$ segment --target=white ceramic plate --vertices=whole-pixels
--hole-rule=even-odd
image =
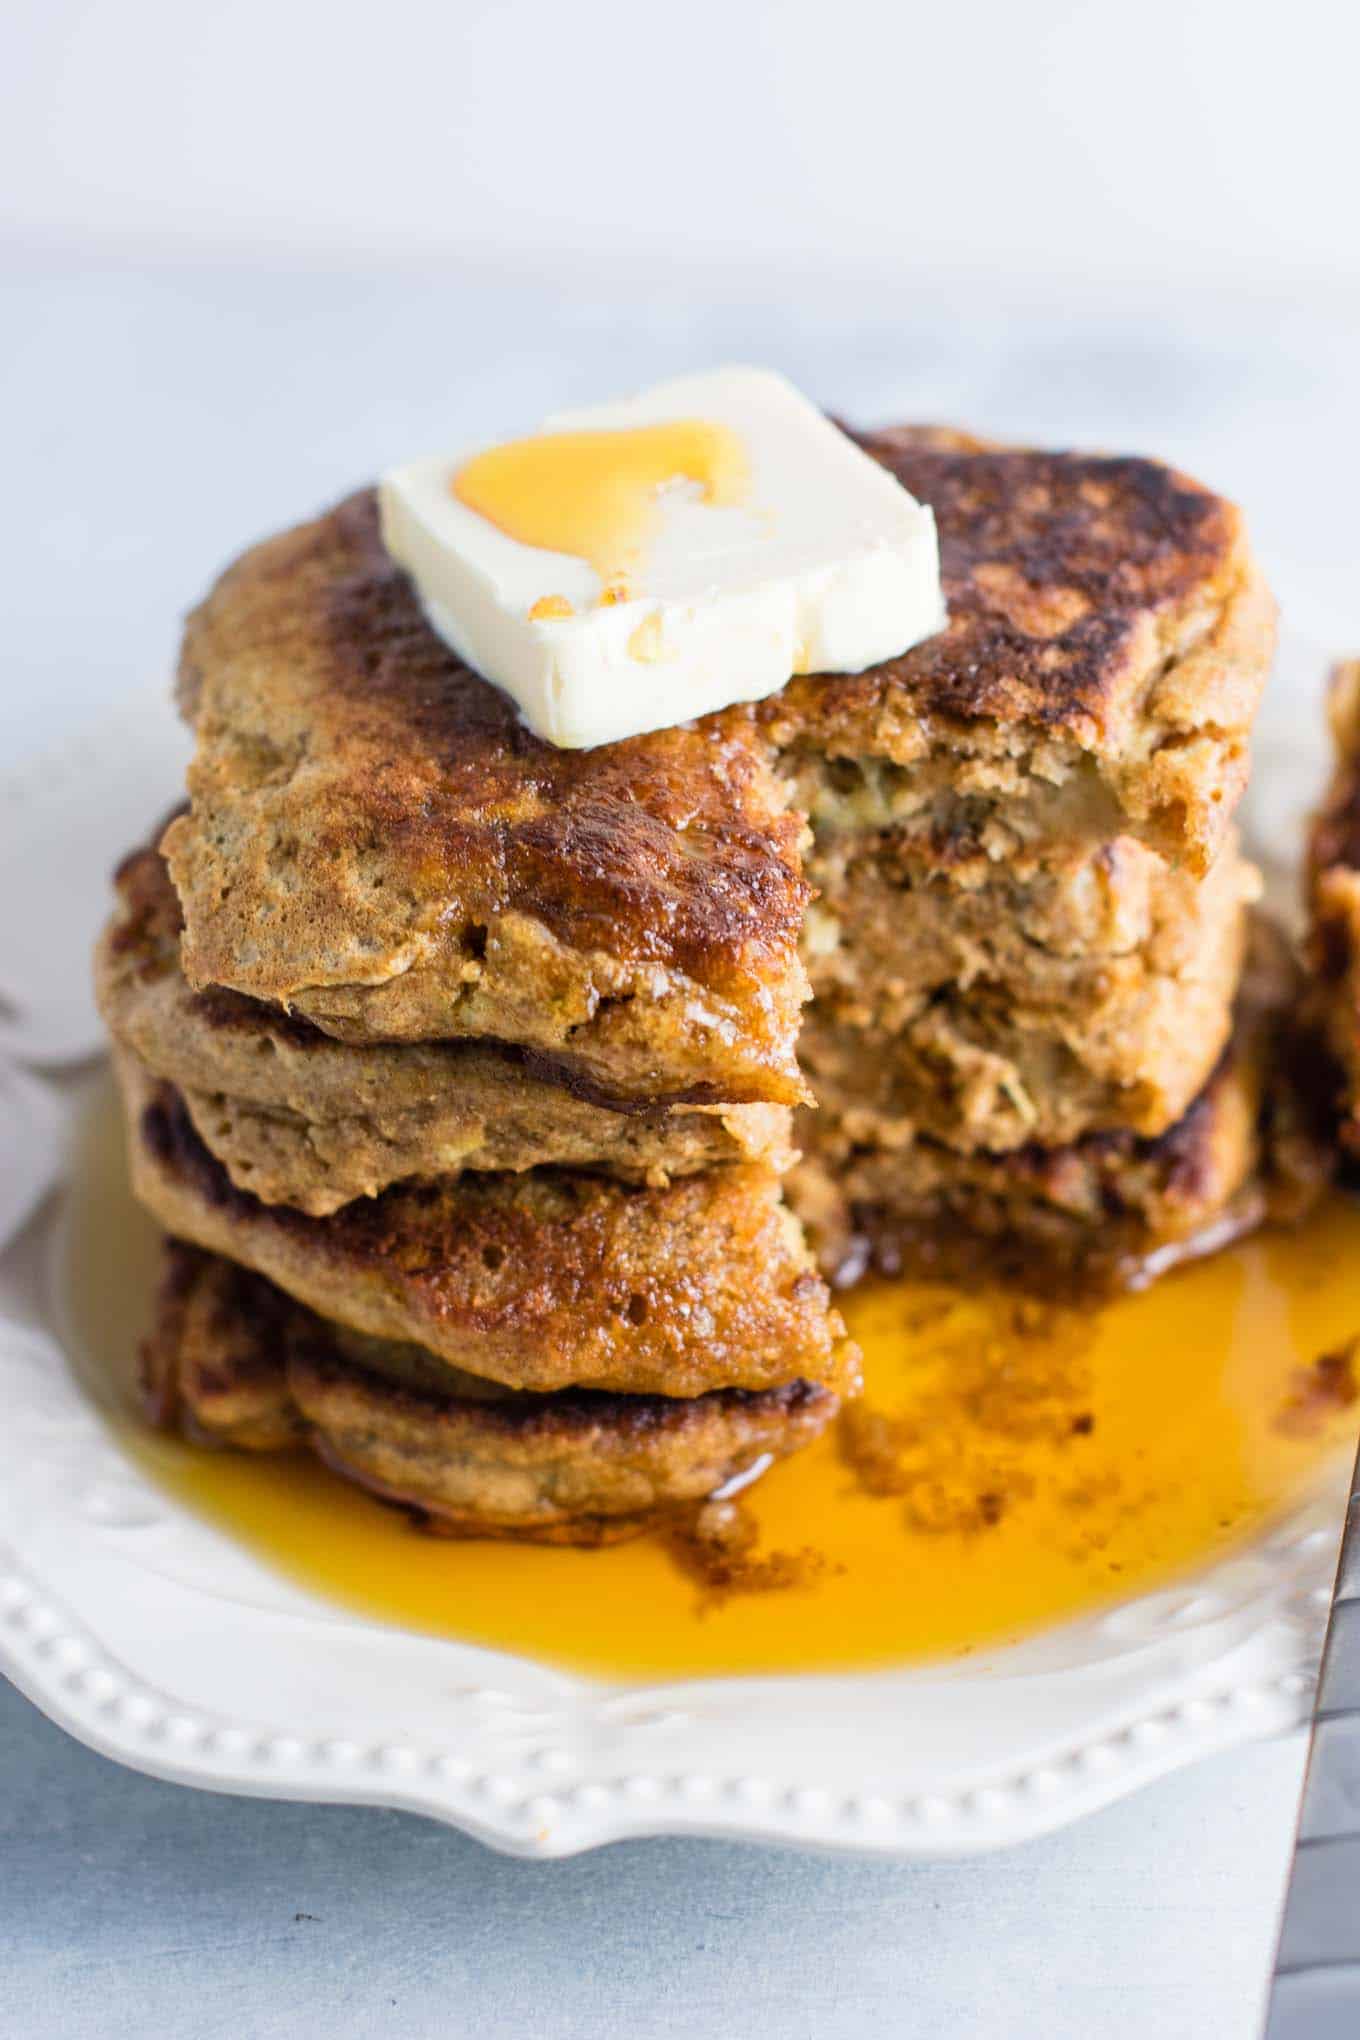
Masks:
[[[1340,1520],[1341,1480],[1242,1554],[1183,1584],[965,1663],[852,1676],[715,1679],[668,1685],[609,1685],[513,1656],[387,1628],[309,1596],[178,1504],[129,1461],[67,1362],[51,1275],[64,1206],[59,1189],[0,1260],[0,1663],[53,1719],[96,1748],[135,1767],[187,1783],[277,1797],[375,1803],[425,1811],[515,1853],[557,1856],[627,1835],[692,1832],[918,1856],[990,1849],[1055,1827],[1207,1752],[1295,1725],[1308,1710]],[[99,1038],[86,987],[88,941],[106,900],[103,872],[173,794],[183,747],[162,701],[135,701],[111,731],[0,792],[0,867],[26,878],[5,906],[18,925],[0,944],[0,1046],[34,1064],[92,1052]],[[1266,726],[1256,814],[1270,844],[1287,844],[1322,769],[1316,661],[1296,651],[1300,682]],[[36,1183],[71,1152],[52,1131],[76,1109],[83,1088],[67,1078],[3,1114],[5,1177]]]

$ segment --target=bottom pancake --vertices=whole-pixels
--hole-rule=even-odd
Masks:
[[[309,1448],[337,1473],[412,1511],[422,1526],[444,1534],[582,1544],[609,1543],[643,1531],[684,1505],[701,1502],[811,1441],[835,1416],[839,1399],[823,1385],[798,1380],[765,1391],[717,1390],[690,1399],[572,1390],[540,1395],[511,1391],[456,1372],[414,1347],[363,1337],[318,1317],[263,1278],[222,1257],[169,1240],[156,1320],[143,1349],[143,1388],[152,1418],[197,1440],[257,1451]]]

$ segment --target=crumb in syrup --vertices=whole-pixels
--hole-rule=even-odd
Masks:
[[[1041,1479],[1054,1481],[1058,1468],[1036,1467],[1036,1456],[1058,1455],[1094,1432],[1089,1364],[1090,1313],[1078,1307],[999,1292],[989,1303],[986,1325],[950,1304],[912,1312],[902,1330],[918,1343],[922,1362],[920,1390],[908,1403],[891,1412],[862,1401],[848,1405],[839,1418],[839,1451],[861,1489],[874,1496],[901,1498],[907,1527],[922,1534],[971,1536],[994,1529],[1017,1507],[1034,1497]],[[1091,1500],[1080,1477],[1069,1489],[1071,1508],[1080,1511]]]
[[[665,1537],[672,1558],[700,1587],[699,1613],[707,1611],[737,1594],[764,1594],[808,1586],[827,1569],[823,1554],[809,1547],[794,1551],[758,1552],[756,1546],[759,1532],[753,1515],[739,1498],[708,1501],[676,1516]]]
[[[1296,1370],[1276,1420],[1276,1428],[1287,1437],[1307,1437],[1324,1430],[1336,1413],[1360,1403],[1360,1383],[1356,1368],[1360,1337],[1336,1349],[1322,1354],[1308,1367]]]

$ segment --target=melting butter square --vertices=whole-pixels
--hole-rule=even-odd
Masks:
[[[379,485],[384,542],[412,578],[431,626],[466,662],[510,695],[533,732],[559,747],[590,747],[680,723],[732,704],[766,698],[798,673],[850,673],[897,655],[939,630],[945,621],[934,516],[778,374],[752,368],[730,367],[671,380],[629,399],[551,418],[534,437],[451,457],[429,456],[391,470]]]

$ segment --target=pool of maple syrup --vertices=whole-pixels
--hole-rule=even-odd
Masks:
[[[1093,1311],[1021,1305],[1012,1297],[903,1282],[866,1287],[848,1297],[846,1315],[865,1352],[865,1399],[841,1428],[763,1478],[746,1497],[762,1554],[787,1554],[796,1584],[775,1591],[716,1593],[654,1536],[600,1551],[437,1540],[303,1456],[266,1457],[194,1448],[147,1431],[132,1411],[132,1374],[156,1275],[156,1232],[129,1197],[111,1086],[102,1085],[85,1121],[56,1270],[72,1358],[137,1464],[185,1505],[314,1593],[385,1621],[614,1676],[837,1670],[943,1657],[1006,1641],[1147,1590],[1224,1555],[1305,1494],[1352,1444],[1360,1410],[1348,1346],[1360,1329],[1360,1205],[1338,1194],[1300,1230],[1266,1233]]]

